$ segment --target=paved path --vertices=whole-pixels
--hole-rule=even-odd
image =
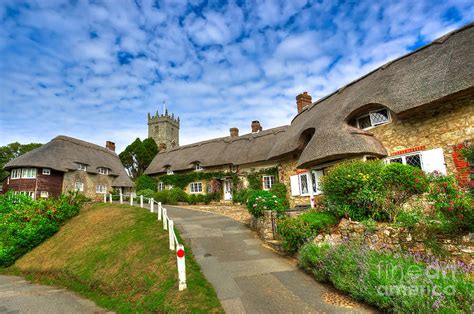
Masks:
[[[322,300],[321,295],[332,295],[330,288],[318,283],[311,277],[297,268],[292,260],[285,258],[262,246],[263,242],[246,226],[229,218],[215,214],[180,208],[167,206],[169,215],[181,232],[182,237],[190,243],[194,254],[209,282],[213,285],[224,308],[227,313],[357,313],[373,311],[356,303],[354,308],[345,308],[326,303]]]
[[[66,290],[53,287],[33,284],[26,281],[23,278],[14,276],[0,276],[0,313],[4,314],[29,313],[45,313],[49,314],[78,313],[106,313],[106,311],[98,307],[91,301],[81,298]]]

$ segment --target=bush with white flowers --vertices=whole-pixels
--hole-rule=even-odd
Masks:
[[[263,211],[268,210],[275,211],[279,213],[283,213],[286,209],[285,205],[285,201],[279,198],[271,192],[267,191],[256,191],[250,195],[247,202],[247,207],[249,211],[254,217],[258,217],[263,216]]]

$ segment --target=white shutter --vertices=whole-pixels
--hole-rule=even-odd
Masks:
[[[292,196],[299,196],[300,194],[299,176],[298,175],[294,175],[290,177],[291,192]]]
[[[442,148],[436,148],[438,149],[434,149],[421,152],[422,154],[422,168],[425,172],[430,173],[435,171],[439,171],[441,174],[446,175],[447,173],[444,157]]]
[[[322,178],[324,174],[323,170],[313,170],[314,174],[315,172],[316,186],[317,191],[316,193],[317,195],[322,193],[320,183],[320,179]]]

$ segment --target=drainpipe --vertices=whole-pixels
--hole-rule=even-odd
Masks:
[[[311,208],[314,208],[315,206],[314,198],[313,181],[312,175],[312,171],[311,169],[309,170],[308,181],[310,196],[310,200]]]

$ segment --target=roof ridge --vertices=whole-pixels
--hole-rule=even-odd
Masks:
[[[68,141],[74,144],[83,146],[89,148],[99,150],[110,154],[114,156],[118,155],[114,152],[106,148],[99,145],[82,140],[75,138],[63,135],[59,135],[54,138],[50,141],[61,140]]]
[[[447,33],[440,37],[433,40],[425,45],[418,48],[399,57],[389,61],[360,77],[339,88],[331,93],[315,101],[310,105],[302,109],[301,112],[297,113],[292,120],[292,122],[304,112],[312,109],[316,105],[332,96],[341,92],[346,88],[360,81],[378,71],[386,69],[394,63],[398,61],[408,57],[420,51],[437,44],[441,45],[445,43],[449,38],[458,33],[468,29],[474,26],[474,21],[459,28]]]

